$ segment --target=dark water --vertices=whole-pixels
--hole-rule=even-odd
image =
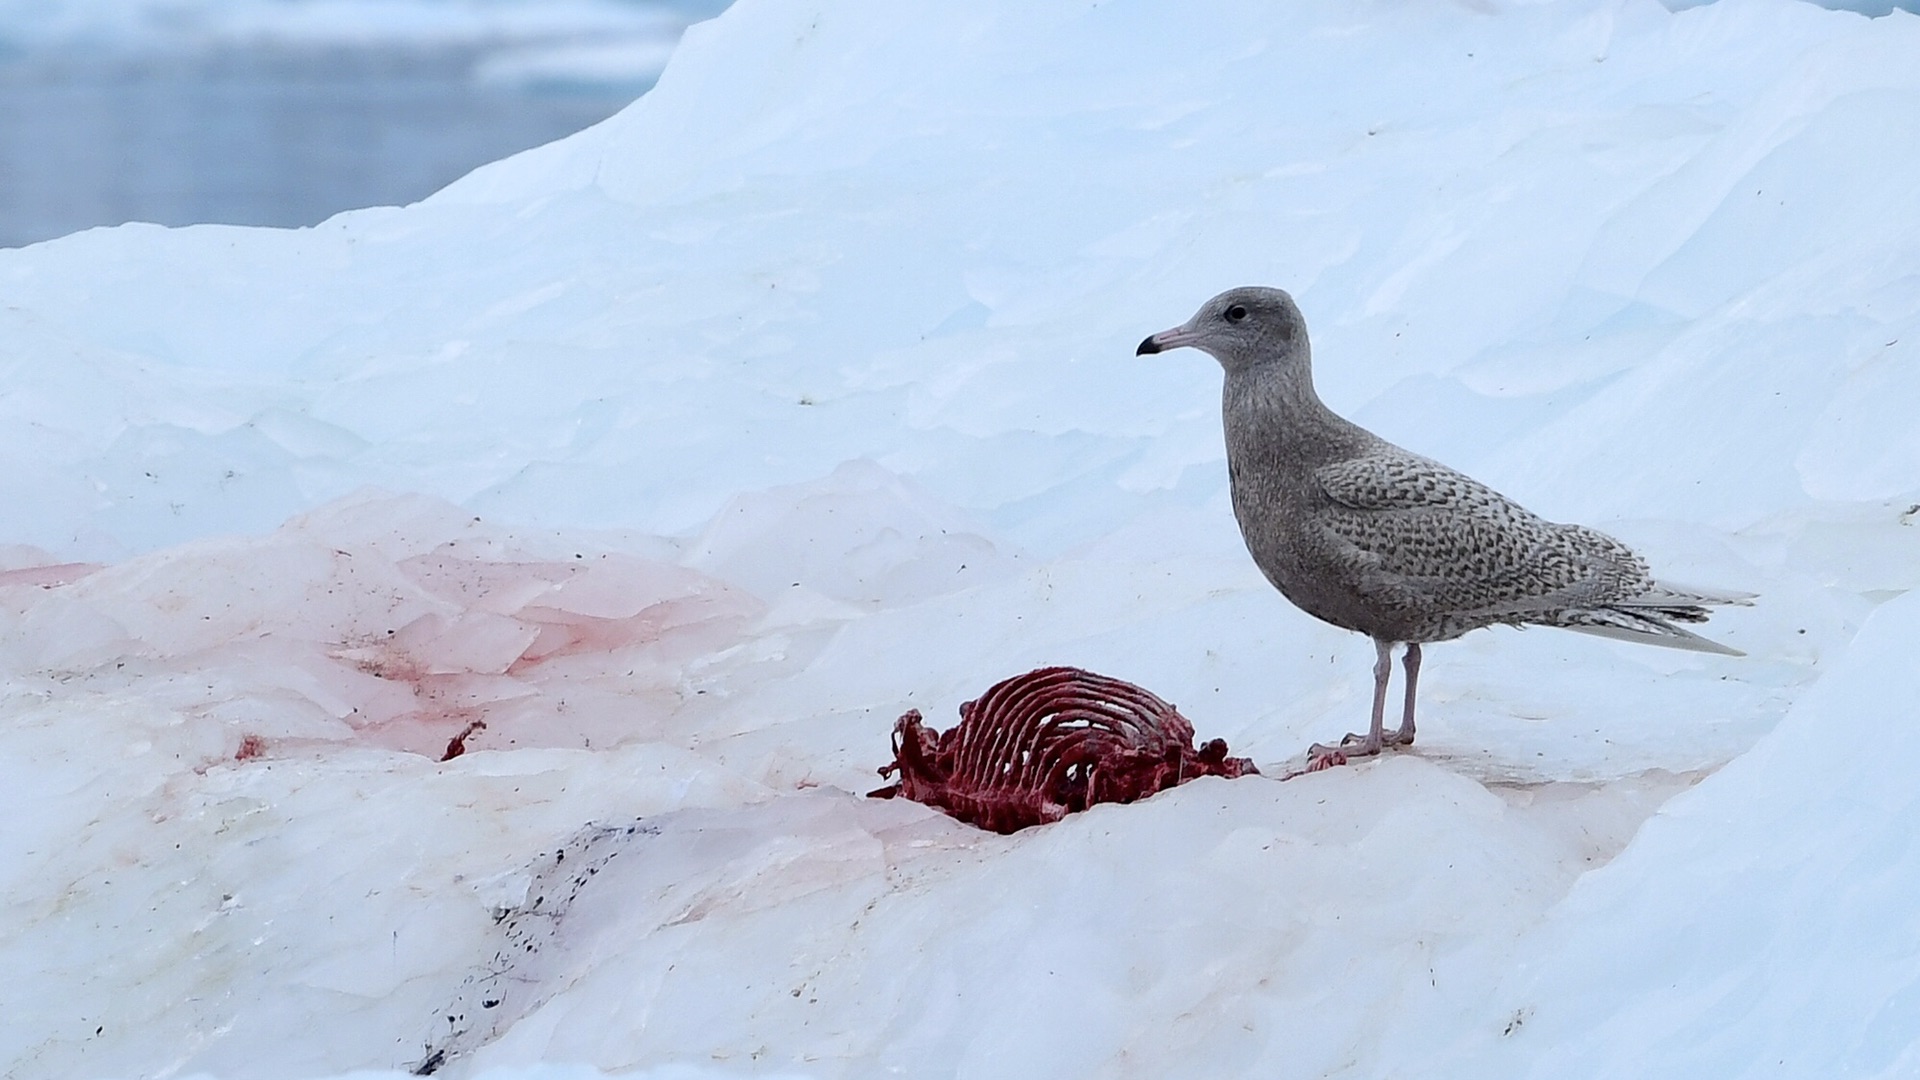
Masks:
[[[480,165],[587,127],[630,103],[645,86],[527,89],[481,85],[470,77],[473,56],[456,51],[351,50],[243,51],[113,61],[28,59],[0,62],[0,247],[19,246],[93,226],[134,220],[176,225],[203,222],[291,226],[314,224],[346,208],[414,202]]]

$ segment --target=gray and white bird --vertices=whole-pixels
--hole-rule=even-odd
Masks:
[[[1307,327],[1293,299],[1281,289],[1243,286],[1215,296],[1183,325],[1146,337],[1136,355],[1192,346],[1215,357],[1225,370],[1223,413],[1232,502],[1247,548],[1264,576],[1294,605],[1320,620],[1371,636],[1378,650],[1369,733],[1348,735],[1336,746],[1315,745],[1309,753],[1318,765],[1413,743],[1421,646],[1491,625],[1547,625],[1649,644],[1734,656],[1743,654],[1673,624],[1707,621],[1707,605],[1748,604],[1754,595],[1681,586],[1655,581],[1645,561],[1619,541],[1588,527],[1549,522],[1462,473],[1394,445],[1332,412],[1314,392]],[[1393,648],[1404,643],[1405,693],[1401,724],[1395,732],[1383,728]]]

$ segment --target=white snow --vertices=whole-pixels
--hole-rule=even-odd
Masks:
[[[688,33],[654,92],[596,129],[482,169],[421,205],[354,212],[307,230],[121,226],[0,255],[0,833],[0,1072],[23,1077],[394,1075],[437,1055],[445,1075],[541,1080],[602,1075],[863,1077],[1910,1076],[1920,1049],[1909,724],[1920,626],[1920,363],[1920,19],[1748,0],[1672,12],[1651,2],[1431,5],[748,0]],[[1294,780],[1209,780],[1007,838],[980,834],[912,804],[866,800],[896,715],[917,706],[937,725],[993,681],[1045,663],[1073,663],[1139,682],[1268,767],[1363,720],[1371,649],[1292,610],[1250,567],[1227,506],[1214,363],[1195,352],[1136,359],[1132,346],[1229,284],[1289,287],[1313,328],[1322,396],[1386,436],[1472,472],[1548,516],[1614,531],[1673,579],[1761,592],[1705,629],[1750,654],[1736,661],[1538,631],[1481,633],[1428,651],[1418,752]]]

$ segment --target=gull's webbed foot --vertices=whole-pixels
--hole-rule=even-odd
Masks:
[[[1404,730],[1391,730],[1373,734],[1348,733],[1337,745],[1315,744],[1309,747],[1307,771],[1311,772],[1349,763],[1353,759],[1375,756],[1386,750],[1410,746],[1414,740],[1413,732]]]

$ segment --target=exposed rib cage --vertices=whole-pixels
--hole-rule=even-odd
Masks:
[[[1257,772],[1249,759],[1228,757],[1226,742],[1217,738],[1196,749],[1192,725],[1164,700],[1131,683],[1071,667],[1046,667],[1002,681],[960,708],[960,723],[942,733],[926,727],[918,710],[907,711],[895,724],[893,763],[878,770],[883,777],[899,773],[897,782],[869,794],[875,797],[901,796],[936,807],[967,823],[1004,834],[1055,820],[1099,802],[1132,802],[1199,776],[1235,777]]]

